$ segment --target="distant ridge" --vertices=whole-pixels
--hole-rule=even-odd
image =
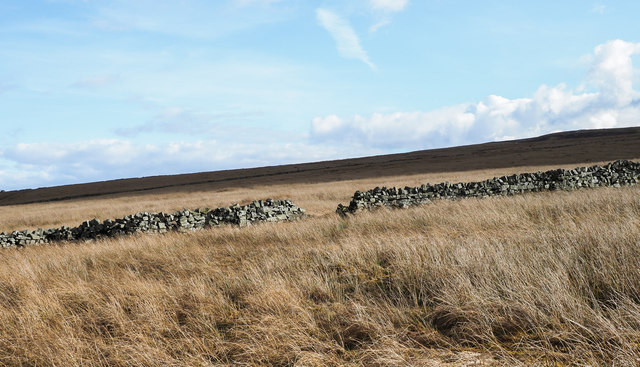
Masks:
[[[13,205],[49,201],[68,200],[109,195],[122,196],[149,193],[213,190],[246,186],[322,182],[388,176],[526,166],[577,164],[593,162],[640,158],[640,127],[627,128],[583,130],[555,133],[533,138],[418,151],[386,155],[298,164],[186,174],[123,179],[25,190],[0,192],[0,205]]]

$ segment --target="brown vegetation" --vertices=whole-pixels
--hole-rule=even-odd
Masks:
[[[477,180],[516,171],[543,170],[544,166],[457,173],[433,174],[348,181],[332,184],[275,185],[245,189],[47,203],[0,208],[1,229],[74,224],[93,216],[111,218],[141,210],[169,210],[206,205],[214,207],[269,196],[292,199],[315,216],[299,222],[267,224],[244,228],[221,227],[195,233],[140,236],[88,243],[53,245],[0,252],[0,365],[168,366],[253,365],[339,366],[344,365],[398,366],[481,365],[638,365],[640,361],[640,187],[610,188],[533,194],[480,200],[438,201],[423,207],[392,211],[383,209],[344,220],[333,214],[337,202],[346,202],[353,191],[380,185],[413,185],[425,182]]]

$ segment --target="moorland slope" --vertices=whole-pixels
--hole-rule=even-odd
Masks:
[[[206,183],[0,207],[2,230],[72,225],[91,217],[113,218],[142,210],[164,212],[205,205],[213,207],[265,197],[290,198],[313,215],[298,222],[261,224],[243,228],[224,226],[195,232],[140,235],[82,242],[54,244],[0,251],[0,365],[15,366],[233,366],[516,366],[521,365],[638,366],[640,355],[640,186],[595,188],[458,200],[436,200],[429,204],[401,210],[380,209],[342,218],[335,214],[336,204],[348,201],[354,191],[380,186],[417,186],[424,183],[481,181],[492,177],[627,158],[638,159],[638,129],[565,133],[511,144],[522,148],[492,153],[487,156],[449,152],[449,162],[465,162],[466,170],[418,172],[434,168],[418,160],[397,160],[397,169],[389,157],[378,166],[345,166],[314,181],[286,181],[287,174],[261,185],[251,181],[219,188]],[[349,167],[356,167],[361,176],[348,177]],[[339,177],[329,185],[322,178]]]

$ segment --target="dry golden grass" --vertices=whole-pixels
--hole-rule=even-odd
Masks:
[[[269,196],[291,198],[316,216],[294,223],[264,224],[246,228],[221,227],[194,233],[152,235],[0,251],[0,366],[160,366],[267,365],[294,366],[589,365],[634,366],[640,364],[640,187],[614,188],[533,194],[480,200],[440,201],[418,208],[366,213],[344,220],[332,214],[338,202],[347,202],[354,189],[428,182],[477,180],[510,172],[500,170],[422,177],[412,176],[317,185],[277,186],[219,193],[196,193],[178,197],[143,197],[51,203],[8,208],[0,210],[2,229],[78,223],[89,216],[115,217],[142,210],[169,210],[207,205],[212,207]],[[9,215],[17,210],[25,211],[19,219]]]

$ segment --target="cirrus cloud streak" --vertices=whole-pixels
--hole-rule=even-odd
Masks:
[[[366,52],[361,46],[359,38],[347,20],[344,19],[336,13],[326,9],[318,8],[316,11],[316,15],[319,22],[331,35],[335,40],[339,54],[345,58],[357,59],[367,64],[371,69],[375,69],[375,65],[370,60]]]

